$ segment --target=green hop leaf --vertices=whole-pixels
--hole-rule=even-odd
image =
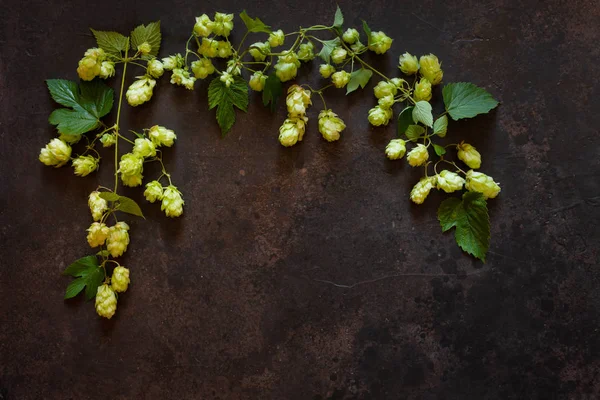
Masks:
[[[129,214],[145,218],[142,211],[140,207],[133,199],[123,196],[118,195],[112,192],[102,192],[98,195],[102,198],[107,201],[116,202],[115,210],[121,211]]]
[[[440,157],[446,153],[446,151],[444,147],[436,144],[433,144],[434,150],[437,155],[440,156]]]
[[[351,72],[350,79],[347,85],[347,90],[346,95],[358,89],[359,85],[362,89],[366,86],[373,74],[373,72],[364,68]]]
[[[455,227],[455,238],[458,245],[464,251],[485,262],[486,253],[489,247],[490,235],[490,223],[488,214],[486,201],[482,194],[475,192],[465,192],[461,201],[459,198],[450,198],[442,202],[438,210],[438,216],[443,232]]]
[[[116,32],[104,31],[98,31],[91,29],[92,32],[97,41],[97,45],[107,53],[121,57],[121,52],[126,52],[129,48],[129,38],[121,34]]]
[[[263,91],[262,98],[263,104],[266,108],[270,104],[271,113],[275,111],[278,98],[282,95],[283,91],[283,87],[280,80],[274,72],[267,77]]]
[[[408,106],[398,115],[397,133],[400,138],[403,134],[404,135],[409,126],[413,124],[412,112],[414,107],[412,106]]]
[[[343,14],[339,6],[340,5],[338,5],[336,10],[334,20],[333,27],[338,29],[341,28],[344,22],[344,19]]]
[[[415,105],[412,114],[413,119],[415,123],[422,122],[425,126],[432,127],[433,123],[432,107],[431,104],[426,101],[418,101]]]
[[[414,141],[418,139],[419,137],[425,133],[425,129],[422,126],[418,125],[409,125],[405,133],[407,137],[410,141]]]
[[[363,20],[362,26],[364,31],[366,35],[368,40],[368,44],[370,45],[371,38],[371,34],[372,32],[366,21]]]
[[[320,57],[328,64],[330,63],[330,56],[333,50],[341,43],[339,38],[335,38],[335,39],[324,41],[322,42],[323,46],[321,50],[318,55]]]
[[[96,256],[88,256],[80,259],[68,266],[62,274],[77,277],[67,287],[64,298],[67,299],[74,297],[78,294],[85,288],[85,296],[86,300],[89,300],[95,296],[98,288],[102,283],[105,278],[104,269],[100,267]]]
[[[488,113],[492,109],[496,107],[499,103],[493,98],[491,94],[484,89],[477,86],[471,83],[462,82],[460,83],[453,83],[446,85],[443,89],[443,97],[446,109],[452,118],[456,120],[475,117],[476,115]]]
[[[248,32],[257,32],[272,33],[271,27],[265,24],[258,18],[252,18],[247,14],[245,10],[239,15],[242,20],[247,28]]]
[[[434,122],[433,128],[434,134],[438,135],[440,137],[445,137],[447,132],[448,120],[447,116],[445,115],[444,115],[440,117]]]
[[[151,49],[148,55],[144,56],[144,58],[152,58],[149,56],[157,56],[160,48],[161,42],[161,38],[160,21],[156,21],[148,24],[149,25],[140,25],[134,29],[131,33],[131,46],[133,50],[137,51],[138,46],[146,42],[150,43]]]
[[[65,134],[74,135],[82,134],[94,130],[100,126],[100,118],[108,114],[112,108],[113,104],[113,90],[107,86],[100,80],[96,80],[88,82],[81,82],[79,86],[75,82],[58,79],[50,79],[46,81],[52,98],[58,103],[70,109],[61,108],[52,112],[49,118],[49,122],[53,125],[57,125],[58,131]]]
[[[212,80],[209,86],[208,93],[209,109],[217,108],[216,113],[217,122],[220,127],[223,136],[229,131],[235,122],[235,111],[234,106],[246,113],[248,105],[248,87],[246,82],[241,76],[236,76],[233,83],[228,87],[218,77]]]

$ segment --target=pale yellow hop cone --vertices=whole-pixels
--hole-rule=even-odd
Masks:
[[[435,185],[436,179],[435,177],[424,177],[415,185],[411,191],[410,196],[412,201],[417,204],[422,204],[430,193],[431,189],[433,189]]]
[[[336,71],[338,72],[334,72],[331,76],[331,80],[335,87],[337,88],[341,88],[345,87],[348,83],[350,79],[351,74],[346,71]]]
[[[401,158],[405,155],[406,151],[406,144],[404,140],[400,139],[392,139],[386,147],[385,152],[388,159],[392,160],[396,160]]]
[[[143,158],[154,157],[156,156],[156,151],[155,144],[150,140],[146,138],[137,138],[134,143],[133,154]]]
[[[437,85],[441,83],[443,76],[443,72],[441,68],[441,64],[436,56],[432,54],[421,56],[419,62],[421,75],[429,81],[433,85]]]
[[[109,233],[109,229],[104,223],[94,222],[90,226],[87,230],[88,233],[87,238],[88,244],[93,248],[101,246],[104,244]]]
[[[70,159],[71,154],[72,150],[70,146],[62,140],[55,138],[50,141],[45,147],[41,149],[39,156],[39,160],[44,164],[48,166],[53,166],[56,168],[60,167],[66,164]]]
[[[415,101],[430,101],[432,97],[432,86],[430,82],[425,78],[421,78],[420,81],[415,84],[414,97]]]
[[[416,73],[419,69],[419,63],[417,57],[407,52],[406,52],[399,57],[399,68],[404,74],[411,75]]]
[[[152,59],[154,60],[149,61],[147,66],[147,70],[148,74],[152,76],[154,78],[159,78],[163,75],[164,71],[164,67],[162,62],[161,61],[157,59]]]
[[[149,129],[148,135],[152,141],[157,147],[161,146],[170,147],[174,144],[174,142],[177,138],[177,137],[173,130],[168,129],[163,126],[155,125]]]
[[[325,78],[329,78],[332,74],[336,72],[335,67],[329,64],[321,64],[319,68],[319,72],[322,77]]]
[[[129,226],[124,222],[118,222],[117,224],[109,228],[109,233],[106,242],[107,249],[111,256],[114,258],[121,256],[127,249],[128,245],[130,241],[128,232]]]
[[[258,71],[257,70],[251,77],[249,81],[249,85],[251,89],[255,91],[260,92],[264,89],[267,78],[262,72]]]
[[[369,43],[369,47],[368,45],[369,50],[373,51],[377,54],[383,54],[389,50],[394,40],[381,31],[377,32],[372,32],[370,38]]]
[[[414,167],[421,166],[425,164],[429,157],[429,154],[426,146],[422,144],[418,144],[409,152],[407,156],[407,160],[410,165]]]
[[[89,155],[90,156],[80,156],[76,158],[72,161],[72,166],[74,167],[74,171],[75,175],[83,177],[88,175],[93,172],[98,168],[98,164],[99,160],[93,156]]]
[[[118,171],[121,175],[121,180],[125,186],[134,187],[138,186],[142,184],[143,174],[142,176],[143,169],[143,165],[144,159],[137,154],[131,153],[125,153],[121,158]]]
[[[462,189],[465,183],[465,179],[456,173],[446,170],[444,170],[436,176],[436,180],[437,188],[443,190],[447,193],[451,193]]]
[[[162,199],[161,210],[165,212],[166,216],[171,217],[177,217],[182,215],[184,202],[180,191],[174,185],[170,185],[164,189]]]
[[[279,142],[284,146],[289,147],[295,145],[299,141],[301,141],[305,132],[306,124],[309,118],[305,117],[295,117],[286,119],[282,125],[279,130]]]
[[[79,61],[78,65],[77,72],[80,78],[85,81],[90,81],[101,74],[102,70],[102,63],[106,56],[104,50],[97,48],[89,48],[85,53],[83,58]]]
[[[144,76],[137,80],[132,83],[129,87],[126,93],[126,97],[128,102],[131,106],[137,106],[142,104],[150,100],[153,94],[153,89],[156,85],[156,81],[148,76]]]
[[[466,175],[466,179],[465,188],[470,191],[478,192],[483,194],[485,198],[495,198],[500,193],[501,189],[498,183],[493,180],[493,178],[485,174],[471,170],[469,170]]]
[[[307,107],[312,104],[311,97],[311,92],[297,85],[292,85],[288,90],[288,94],[286,99],[286,103],[288,114],[290,118],[304,116],[306,111]]]
[[[122,266],[117,266],[113,271],[111,279],[111,285],[112,289],[116,292],[122,293],[126,291],[130,282],[130,270]]]
[[[163,197],[163,187],[160,182],[155,180],[148,183],[144,192],[145,199],[152,203],[158,200],[161,201]]]
[[[476,169],[480,168],[481,164],[481,154],[477,151],[475,147],[467,143],[461,142],[457,147],[458,152],[457,153],[459,159],[472,169]]]
[[[336,141],[340,139],[340,134],[346,127],[342,119],[337,116],[337,114],[330,110],[324,110],[320,112],[318,126],[319,124],[319,130],[323,137],[325,139],[329,142]]]
[[[88,204],[94,221],[98,221],[103,217],[104,212],[108,210],[108,205],[106,200],[100,197],[100,192],[96,191],[90,193],[88,200]]]
[[[387,125],[393,115],[393,112],[391,108],[384,108],[379,105],[369,110],[368,115],[368,119],[372,126],[378,126]]]
[[[97,292],[95,302],[95,306],[97,314],[102,317],[109,319],[115,314],[117,306],[117,299],[115,293],[111,287],[106,284],[102,284],[104,285],[99,286]]]

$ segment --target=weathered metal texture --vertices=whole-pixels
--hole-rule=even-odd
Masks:
[[[159,80],[152,103],[124,111],[123,127],[138,130],[158,123],[176,130],[179,140],[166,154],[167,165],[187,200],[183,219],[169,220],[136,189],[123,191],[141,202],[148,219],[130,219],[132,243],[123,263],[132,270],[132,288],[120,298],[117,316],[109,321],[98,318],[90,302],[61,300],[68,279],[59,274],[69,262],[89,253],[84,232],[90,222],[85,196],[100,182],[111,184],[112,152],[104,150],[101,173],[84,179],[74,177],[70,168],[54,170],[37,162],[38,151],[54,134],[46,119],[53,107],[42,80],[55,77],[76,79],[76,62],[94,43],[86,28],[126,31],[140,23],[161,19],[164,34],[162,56],[181,50],[197,14],[246,11],[283,30],[333,20],[334,1],[238,3],[234,1],[116,2],[6,2],[2,3],[0,41],[1,164],[0,399],[538,399],[599,398],[600,394],[600,293],[598,208],[600,75],[600,4],[596,1],[496,1],[342,2],[347,24],[358,26],[363,18],[395,39],[390,55],[369,58],[393,76],[399,53],[434,53],[442,59],[446,82],[469,81],[485,87],[503,103],[496,111],[473,120],[451,124],[448,143],[465,138],[484,154],[483,170],[502,184],[502,194],[490,203],[492,242],[486,265],[461,253],[450,234],[441,234],[434,212],[444,196],[434,193],[421,208],[410,204],[407,194],[422,172],[384,158],[383,151],[395,128],[370,128],[365,115],[375,101],[370,87],[355,94],[327,93],[328,105],[348,123],[340,143],[327,144],[317,132],[318,99],[308,113],[311,119],[305,140],[291,150],[280,147],[276,132],[286,114],[282,105],[271,115],[253,94],[248,114],[240,114],[231,134],[222,140],[206,101],[206,81],[194,93]],[[316,61],[313,67],[303,67],[302,78],[317,83]]]

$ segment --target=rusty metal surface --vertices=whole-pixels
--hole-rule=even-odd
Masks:
[[[123,263],[133,271],[131,289],[120,298],[117,316],[108,322],[97,317],[90,302],[61,300],[68,279],[59,274],[69,262],[89,253],[84,232],[90,222],[85,197],[100,182],[111,183],[111,152],[104,152],[100,174],[82,179],[74,177],[70,168],[48,169],[37,161],[38,150],[54,135],[46,119],[53,107],[42,80],[54,77],[76,79],[76,64],[86,48],[94,46],[87,27],[127,32],[134,25],[161,18],[164,36],[161,56],[181,50],[196,14],[246,10],[283,30],[332,20],[335,2],[191,2],[15,2],[2,2],[0,41],[0,187],[1,264],[0,293],[0,399],[575,399],[600,397],[600,289],[598,209],[600,74],[600,7],[597,1],[496,1],[342,2],[347,22],[358,26],[362,17],[395,39],[390,56],[370,58],[391,74],[401,51],[436,53],[444,63],[445,81],[470,81],[489,89],[503,104],[488,116],[452,124],[448,140],[469,139],[484,155],[483,169],[503,185],[501,196],[490,202],[493,240],[486,265],[461,254],[450,235],[442,235],[434,213],[443,196],[434,193],[423,207],[410,205],[407,195],[419,174],[402,162],[387,162],[382,151],[395,130],[369,127],[365,113],[374,104],[371,88],[350,96],[329,93],[329,104],[349,125],[340,143],[326,144],[316,130],[317,105],[311,109],[306,140],[290,150],[277,145],[277,129],[285,115],[282,105],[272,116],[255,96],[229,136],[221,140],[213,115],[207,111],[206,82],[193,92],[171,86],[166,77],[159,81],[152,103],[133,110],[125,108],[123,125],[132,130],[160,124],[173,128],[180,138],[165,160],[187,201],[183,219],[168,220],[135,189],[124,192],[142,203],[148,220],[131,220],[132,243]],[[314,67],[301,74],[316,82]]]

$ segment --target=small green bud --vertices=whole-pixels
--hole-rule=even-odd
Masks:
[[[318,124],[320,133],[322,134],[323,138],[330,142],[339,140],[340,134],[346,127],[346,126],[341,118],[331,110],[322,110],[319,115],[319,120]]]
[[[408,84],[407,81],[401,78],[393,78],[389,81],[392,83],[398,88],[402,87],[404,84]]]
[[[100,221],[104,213],[104,212],[108,210],[108,206],[107,201],[100,197],[100,192],[94,191],[90,193],[88,200],[88,204],[94,221]]]
[[[357,42],[359,40],[360,36],[359,32],[356,29],[352,28],[348,28],[344,33],[342,37],[343,37],[344,42],[348,43],[349,44],[353,44]]]
[[[190,75],[189,70],[180,68],[176,68],[172,70],[172,74],[170,82],[172,84],[182,86],[189,90],[193,90],[196,78]]]
[[[457,146],[458,154],[458,158],[462,161],[468,166],[472,169],[476,169],[480,168],[481,164],[481,154],[477,151],[475,147],[467,143],[462,142]]]
[[[116,134],[106,133],[101,136],[100,141],[105,148],[113,146],[116,142]]]
[[[342,47],[336,47],[331,53],[331,61],[335,64],[341,64],[346,59],[347,55],[347,50]]]
[[[213,23],[208,16],[209,15],[204,14],[199,17],[196,17],[195,20],[196,21],[193,29],[196,36],[206,37],[212,34],[213,28]]]
[[[280,46],[284,44],[285,37],[284,33],[281,29],[276,31],[275,31],[270,34],[268,40],[269,43],[271,48],[274,48]]]
[[[106,79],[115,75],[115,66],[114,62],[109,61],[105,61],[103,62],[102,62],[99,76],[103,79]]]
[[[126,268],[122,266],[117,266],[113,271],[111,279],[111,286],[114,291],[122,293],[126,291],[130,282],[130,271]]]
[[[136,138],[134,144],[132,152],[136,155],[143,158],[154,157],[156,156],[156,151],[154,143],[150,140],[146,138]]]
[[[372,32],[371,35],[368,48],[378,54],[383,54],[389,50],[392,44],[393,39],[389,38],[384,32],[380,31],[378,32]]]
[[[341,88],[345,87],[348,83],[350,79],[351,74],[346,71],[337,71],[331,75],[331,78],[332,82],[336,88]]]
[[[174,140],[177,138],[173,130],[168,129],[163,126],[155,125],[149,129],[148,135],[152,141],[157,147],[161,146],[170,147],[174,144]]]
[[[184,202],[182,198],[181,193],[175,186],[170,185],[164,189],[161,207],[161,210],[165,211],[166,216],[171,217],[177,217],[182,215]]]
[[[391,82],[385,81],[380,81],[374,88],[374,93],[375,97],[379,99],[385,96],[386,96],[390,95],[395,96],[397,92],[397,88],[396,85]]]
[[[176,68],[180,68],[184,65],[184,60],[181,54],[176,54],[162,59],[162,62],[164,70],[172,70]],[[204,40],[203,38],[203,42],[204,44]]]
[[[86,156],[80,156],[76,158],[72,162],[72,166],[74,167],[75,171],[74,170],[75,175],[83,177],[88,175],[94,171],[98,168],[98,159],[90,155]]]
[[[115,314],[117,306],[117,299],[115,294],[112,288],[108,284],[104,284],[99,286],[97,292],[95,300],[95,308],[98,315],[105,318],[110,319]]]
[[[152,48],[152,46],[146,41],[139,45],[138,45],[137,49],[139,53],[143,55],[147,55],[151,52]]]
[[[70,159],[71,154],[72,150],[70,146],[62,140],[55,138],[50,141],[45,147],[40,150],[39,160],[43,163],[48,166],[53,166],[56,168],[60,167],[67,163]]]
[[[465,183],[465,179],[453,172],[446,170],[444,170],[436,176],[437,188],[443,190],[447,193],[451,193],[458,190],[462,189]]]
[[[227,72],[234,76],[239,76],[241,73],[241,62],[233,59],[227,62],[227,67],[226,72]]]
[[[147,66],[147,70],[148,74],[152,76],[154,78],[159,78],[163,75],[164,71],[163,63],[157,59],[152,59],[154,60],[149,61]]]
[[[94,222],[90,226],[87,230],[88,234],[87,236],[87,240],[90,246],[93,248],[104,245],[109,233],[109,229],[104,223]]]
[[[224,83],[227,86],[225,87],[230,87],[234,80],[233,76],[228,72],[222,72],[220,76],[220,81]]]
[[[389,121],[393,116],[393,112],[391,108],[383,108],[379,105],[369,110],[368,117],[369,122],[374,126],[378,126],[387,125]]]
[[[405,141],[401,139],[392,139],[386,147],[385,152],[388,159],[393,160],[399,159],[403,157],[406,151]]]
[[[431,189],[433,189],[435,185],[436,177],[424,177],[415,185],[411,191],[410,195],[410,199],[417,204],[422,204],[430,193]]]
[[[144,195],[147,201],[153,203],[158,200],[162,200],[163,196],[163,187],[160,182],[155,180],[150,182],[146,184],[146,188],[144,192]]]
[[[425,78],[421,78],[420,81],[415,84],[414,97],[415,101],[430,101],[432,97],[432,86],[430,82]]]
[[[399,57],[399,68],[404,74],[411,75],[416,73],[419,69],[419,63],[417,57],[406,52]]]
[[[336,72],[335,67],[329,64],[321,64],[319,68],[320,75],[324,78],[329,78],[332,74]]]
[[[478,192],[483,194],[485,198],[495,198],[500,193],[501,189],[498,183],[495,182],[492,177],[482,173],[471,170],[469,170],[466,175],[466,179],[465,188],[470,191]]]
[[[262,73],[263,72],[257,71],[251,77],[249,81],[249,85],[252,90],[259,92],[261,92],[264,88],[266,82],[267,76],[266,76]]]
[[[419,61],[420,67],[420,71],[421,75],[427,79],[432,85],[436,85],[441,83],[443,76],[443,72],[441,68],[441,65],[437,57],[432,54],[421,56]]]
[[[249,49],[249,54],[253,57],[255,61],[257,61],[261,62],[265,60],[267,56],[271,49],[269,42],[259,42],[252,44]]]
[[[413,167],[421,166],[425,164],[429,157],[428,148],[422,144],[418,144],[408,153],[407,158],[408,163]]]
[[[124,222],[118,222],[117,224],[109,228],[108,235],[106,239],[106,243],[107,249],[111,256],[114,258],[121,256],[127,249],[128,245],[130,241],[128,232],[129,228],[128,224]]]

